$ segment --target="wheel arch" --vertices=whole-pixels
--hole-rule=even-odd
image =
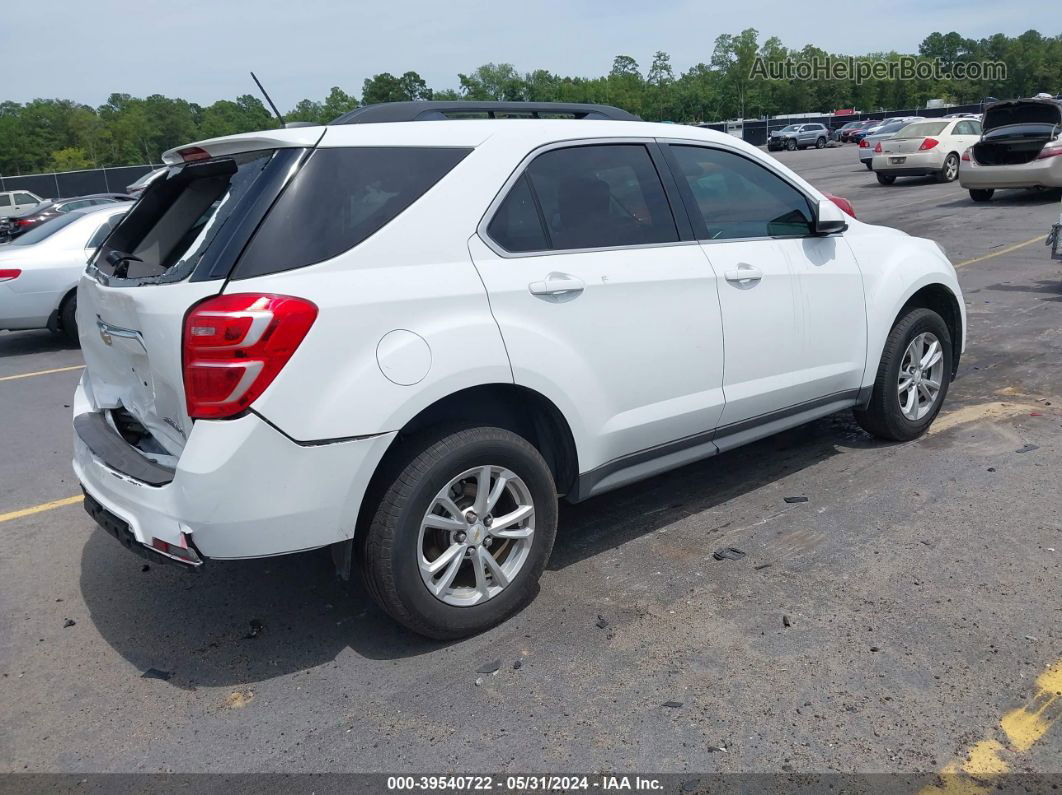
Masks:
[[[371,517],[370,507],[386,487],[404,461],[412,444],[425,432],[443,425],[464,426],[477,425],[501,427],[523,436],[540,452],[550,469],[559,494],[564,495],[574,486],[579,472],[578,457],[574,435],[566,418],[554,402],[533,389],[510,383],[490,383],[464,388],[439,399],[424,408],[406,422],[393,439],[376,468],[359,506],[355,539]]]
[[[921,308],[932,310],[941,316],[948,328],[952,344],[952,370],[950,375],[953,379],[957,371],[963,347],[964,331],[963,316],[958,300],[953,292],[945,285],[939,282],[932,282],[921,287],[907,299],[893,318],[893,326],[905,314],[912,309]]]

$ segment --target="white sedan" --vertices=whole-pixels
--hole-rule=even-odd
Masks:
[[[977,119],[957,118],[949,119],[927,120],[910,124],[891,137],[875,143],[872,167],[881,185],[892,185],[898,176],[935,176],[938,182],[951,182],[958,178],[960,159],[966,149],[979,141],[982,131],[981,124]]]
[[[75,317],[77,284],[88,259],[131,206],[131,201],[74,211],[51,220],[7,243],[0,245],[0,330],[19,330],[45,328],[62,333],[74,343],[78,338]]]

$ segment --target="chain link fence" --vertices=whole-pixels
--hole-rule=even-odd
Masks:
[[[0,176],[0,191],[27,190],[44,199],[67,198],[96,193],[123,193],[129,185],[148,172],[161,166],[153,165],[137,165],[65,172],[12,176]]]

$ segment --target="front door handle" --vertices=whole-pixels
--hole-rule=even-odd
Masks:
[[[566,273],[552,272],[546,276],[544,280],[531,282],[528,286],[529,291],[532,295],[543,296],[552,296],[575,295],[581,293],[585,287],[585,283],[579,278]]]
[[[740,263],[737,269],[727,270],[725,273],[726,280],[733,282],[759,281],[764,277],[764,273],[759,269],[745,263]]]

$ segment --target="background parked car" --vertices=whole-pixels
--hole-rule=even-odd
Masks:
[[[20,214],[35,207],[43,201],[40,197],[28,191],[23,191],[10,191],[0,192],[0,220],[9,216]]]
[[[868,170],[872,168],[872,160],[876,143],[891,137],[904,127],[916,121],[922,121],[924,117],[899,117],[886,120],[883,124],[876,128],[876,132],[865,135],[859,142],[857,153],[860,161]]]
[[[933,175],[941,182],[949,182],[957,179],[961,154],[980,139],[982,125],[975,119],[939,119],[917,122],[907,126],[897,133],[876,145],[872,165],[880,185],[892,185],[897,176],[920,176]]]
[[[13,330],[44,328],[63,333],[72,343],[78,340],[75,316],[77,283],[91,255],[132,204],[126,202],[118,204],[113,203],[67,212],[44,223],[0,247],[0,329]]]
[[[769,150],[773,151],[783,149],[793,150],[807,148],[813,146],[820,149],[825,147],[830,134],[828,129],[822,123],[807,123],[790,125],[771,133],[767,143]]]
[[[980,140],[963,153],[959,177],[962,187],[967,188],[975,201],[989,201],[997,188],[1062,188],[1062,104],[1053,99],[1029,99],[1000,102],[988,107],[984,115],[983,134]]]
[[[127,186],[126,193],[131,197],[136,198],[157,178],[168,170],[164,167],[149,172],[140,177],[134,182]]]
[[[845,133],[859,126],[863,123],[859,121],[850,121],[836,127],[831,133],[831,140],[840,142],[844,140]]]
[[[867,135],[883,124],[883,120],[869,120],[859,128],[852,130],[849,134],[849,141],[857,143],[863,139]]]
[[[0,220],[0,240],[7,238],[14,238],[51,219],[69,212],[89,207],[132,200],[131,195],[116,193],[101,193],[69,198],[46,201],[19,215]]]

